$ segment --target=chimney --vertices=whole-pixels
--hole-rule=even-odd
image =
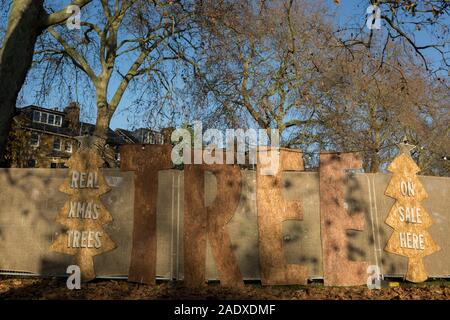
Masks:
[[[65,117],[65,125],[73,130],[77,133],[79,132],[80,128],[80,108],[77,102],[72,102],[64,109]]]

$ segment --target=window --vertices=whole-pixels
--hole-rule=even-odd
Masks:
[[[61,149],[61,140],[59,138],[55,138],[53,144],[53,149],[57,151],[60,151]]]
[[[62,116],[44,112],[38,111],[34,111],[33,116],[33,122],[41,123],[46,124],[57,126],[61,126],[62,124]]]
[[[33,132],[31,135],[30,142],[31,146],[35,147],[39,146],[39,140],[40,142],[39,136],[38,134]]]
[[[27,167],[30,168],[35,168],[36,166],[37,161],[34,159],[30,159],[29,161],[28,159]]]
[[[66,142],[65,145],[65,151],[69,153],[72,153],[72,142]]]
[[[152,144],[158,144],[158,142],[157,135],[153,132],[147,132],[146,139],[145,143]]]
[[[40,112],[38,111],[34,111],[33,116],[33,121],[36,122],[40,122]]]
[[[48,115],[49,114],[45,113],[41,112],[40,122],[43,123],[47,123]]]
[[[55,125],[57,126],[61,126],[62,122],[62,117],[57,115],[55,117]]]

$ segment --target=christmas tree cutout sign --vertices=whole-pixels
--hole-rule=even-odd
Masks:
[[[51,246],[50,250],[75,256],[76,263],[80,268],[83,281],[90,281],[96,277],[94,269],[93,257],[112,250],[116,248],[115,244],[105,232],[103,226],[112,221],[112,217],[99,198],[110,190],[100,169],[104,163],[96,148],[92,137],[78,137],[81,144],[79,149],[68,161],[69,173],[59,190],[64,193],[68,194],[70,198],[59,212],[56,221],[66,227],[66,232],[58,236]]]
[[[397,200],[396,201],[384,222],[394,229],[394,231],[389,240],[385,248],[387,252],[407,257],[408,261],[407,272],[405,278],[409,281],[418,283],[427,280],[427,274],[423,262],[423,258],[439,250],[439,246],[435,243],[428,232],[426,231],[432,224],[432,219],[420,203],[428,197],[425,190],[416,175],[420,170],[410,155],[410,151],[414,146],[404,143],[399,145],[400,153],[387,168],[393,174],[391,179],[385,192],[386,195]]]

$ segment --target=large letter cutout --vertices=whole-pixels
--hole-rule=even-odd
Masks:
[[[157,248],[156,227],[157,198],[158,190],[158,171],[172,169],[171,152],[171,145],[125,145],[120,148],[121,160],[121,170],[126,171],[135,171],[135,192],[134,215],[133,242],[129,272],[128,281],[149,284],[155,284],[156,280],[156,252]]]
[[[349,261],[347,254],[347,245],[346,230],[350,229],[362,231],[364,227],[364,217],[361,213],[350,217],[344,205],[345,201],[345,169],[359,169],[363,163],[352,153],[344,154],[320,154],[320,204],[321,226],[324,284],[328,286],[344,286],[361,285],[366,284],[367,274],[367,262],[361,262]]]
[[[277,149],[264,149],[267,151],[258,150],[257,180],[257,204],[259,235],[259,245],[260,257],[261,279],[263,285],[274,285],[307,284],[307,267],[302,265],[285,263],[283,247],[282,222],[285,220],[299,220],[303,219],[302,204],[300,201],[287,201],[283,198],[282,191],[283,187],[282,182],[282,175],[283,171],[302,171],[304,168],[302,153],[296,150],[283,149],[279,149],[279,158],[280,163],[276,166],[278,170],[272,171],[272,175],[262,175],[270,169],[271,164],[261,161],[261,152],[267,152],[268,155],[272,152],[278,152]]]
[[[232,249],[231,241],[225,228],[232,218],[239,204],[241,191],[241,177],[239,165],[205,165],[185,164],[184,177],[185,198],[184,213],[185,228],[184,235],[184,279],[186,286],[193,287],[205,285],[206,276],[206,241],[208,236],[217,268],[221,285],[231,287],[237,287],[243,284],[242,277]],[[205,207],[205,191],[204,175],[205,171],[210,171],[217,177],[217,195],[210,207]]]

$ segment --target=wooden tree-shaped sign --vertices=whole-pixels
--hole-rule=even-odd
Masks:
[[[410,151],[414,146],[406,144],[400,144],[400,153],[389,166],[388,170],[393,173],[392,177],[384,194],[397,200],[396,201],[385,221],[385,223],[392,227],[394,231],[385,248],[386,251],[395,254],[408,257],[408,263],[406,276],[406,280],[413,282],[424,282],[427,278],[427,274],[423,262],[423,257],[430,255],[440,249],[426,230],[432,225],[432,221],[429,215],[421,205],[421,201],[429,197],[416,175],[420,170],[410,155]]]
[[[68,161],[69,173],[59,190],[64,193],[69,194],[70,198],[59,212],[56,221],[67,228],[66,232],[58,236],[51,246],[50,250],[75,256],[76,263],[80,268],[83,281],[89,281],[95,278],[93,257],[112,250],[116,247],[114,243],[103,229],[103,225],[112,221],[112,217],[100,200],[100,196],[110,191],[100,170],[103,163],[92,137],[78,137],[81,144],[79,149]]]

